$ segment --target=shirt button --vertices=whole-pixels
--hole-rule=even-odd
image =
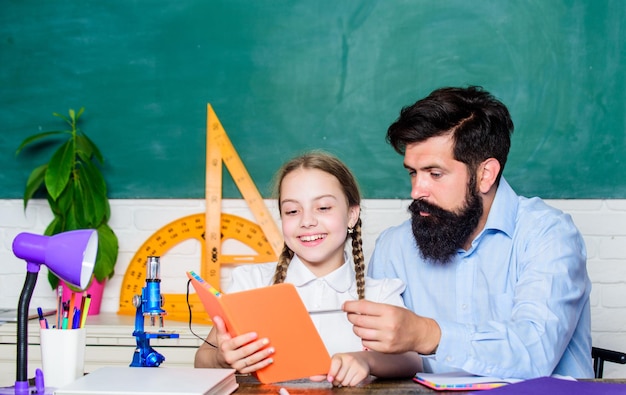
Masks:
[[[461,306],[463,310],[467,310],[467,304],[462,304],[462,306]]]

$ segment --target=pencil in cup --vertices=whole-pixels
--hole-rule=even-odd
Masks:
[[[44,317],[42,308],[40,307],[37,308],[39,322],[40,324],[40,328],[44,329],[48,329],[49,326],[48,323],[47,319]]]

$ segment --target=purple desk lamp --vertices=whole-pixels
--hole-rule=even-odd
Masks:
[[[14,239],[12,248],[16,257],[26,260],[27,264],[27,273],[25,282],[18,302],[16,382],[14,387],[8,387],[0,388],[0,394],[45,394],[45,387],[39,369],[33,387],[29,386],[27,365],[28,337],[28,314],[31,297],[34,290],[41,265],[45,265],[58,277],[65,282],[81,289],[85,289],[91,280],[98,249],[98,235],[95,229],[85,229],[66,232],[51,236],[44,236],[27,233],[21,233]]]

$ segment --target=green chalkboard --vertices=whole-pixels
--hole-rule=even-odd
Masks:
[[[482,85],[508,105],[517,126],[505,175],[520,194],[557,198],[626,198],[626,172],[623,168],[626,150],[626,7],[623,1],[539,0],[535,1],[347,0],[191,0],[29,1],[3,0],[0,13],[0,169],[0,198],[20,198],[30,170],[48,158],[49,150],[28,151],[15,157],[16,146],[28,135],[60,126],[50,114],[85,106],[82,128],[101,148],[106,159],[104,170],[111,198],[204,198],[206,103],[211,103],[263,196],[270,197],[272,176],[283,161],[307,149],[321,148],[341,156],[358,176],[365,198],[409,198],[409,179],[402,167],[402,159],[384,141],[386,129],[403,107],[443,85]],[[241,197],[231,179],[224,178],[224,198]]]

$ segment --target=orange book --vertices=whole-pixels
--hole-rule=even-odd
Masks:
[[[235,336],[250,332],[256,332],[259,338],[269,338],[268,347],[274,347],[273,363],[255,373],[260,383],[271,383],[305,378],[315,375],[326,374],[330,366],[331,358],[308,313],[305,306],[293,285],[285,283],[228,294],[221,293],[212,287],[195,273],[191,271],[186,273],[190,279],[207,312],[210,317],[219,316],[223,319],[230,335]]]

